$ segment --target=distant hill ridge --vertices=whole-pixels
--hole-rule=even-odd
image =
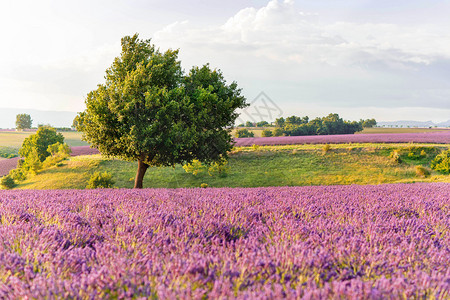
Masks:
[[[444,121],[446,122],[435,123],[431,121],[423,121],[401,120],[402,121],[382,122],[377,122],[377,126],[392,127],[390,126],[397,127],[450,127],[450,120]]]
[[[71,127],[73,120],[77,113],[70,111],[47,111],[32,109],[1,108],[0,108],[0,128],[6,129],[7,128],[15,128],[16,115],[19,114],[25,113],[30,115],[33,121],[32,125],[36,128],[38,124],[49,124],[55,127]],[[436,127],[450,127],[450,119],[444,122],[436,123],[429,121],[422,122],[422,121],[405,120],[386,122],[378,122],[377,125],[387,127]]]
[[[32,120],[32,126],[36,128],[38,124],[49,124],[55,127],[71,127],[73,120],[77,113],[68,111],[44,111],[32,109],[0,108],[0,128],[15,128],[16,115],[19,114],[25,113],[30,115]]]

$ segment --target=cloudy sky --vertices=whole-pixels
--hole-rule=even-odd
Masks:
[[[207,63],[222,70],[228,82],[236,81],[249,101],[255,104],[241,116],[246,120],[269,107],[270,117],[297,115],[314,117],[336,112],[346,119],[375,118],[379,121],[410,120],[441,122],[450,118],[450,1],[446,0],[265,0],[194,0],[190,1],[160,0],[80,0],[76,1],[48,0],[1,0],[0,5],[0,108],[27,108],[45,110],[84,111],[84,100],[87,93],[103,82],[105,71],[120,52],[120,37],[137,33],[144,39],[150,38],[162,50],[179,47],[181,64],[187,71],[193,66]]]

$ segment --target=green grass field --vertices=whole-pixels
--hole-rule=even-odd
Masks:
[[[228,165],[229,169],[225,177],[217,175],[211,176],[205,171],[195,176],[186,172],[180,165],[173,168],[150,168],[144,179],[144,187],[163,188],[198,187],[204,182],[210,187],[244,187],[277,186],[330,185],[353,184],[373,184],[423,181],[428,182],[450,182],[450,177],[433,173],[427,178],[416,175],[415,165],[429,166],[431,159],[440,151],[449,147],[441,145],[413,145],[423,147],[427,152],[427,156],[416,160],[407,158],[407,150],[402,150],[404,163],[398,164],[393,163],[390,155],[394,149],[406,149],[407,144],[390,145],[382,144],[343,144],[332,146],[328,152],[323,152],[323,145],[303,145],[236,148],[231,154]],[[102,158],[100,155],[75,157],[65,161],[63,165],[45,170],[21,183],[17,188],[26,189],[84,189],[90,177],[95,171],[103,172],[107,171],[112,174],[117,188],[133,188],[136,169],[136,163]]]
[[[36,132],[26,132],[4,131],[0,131],[0,148],[6,148],[4,147],[19,149],[21,146],[25,138],[32,134]],[[84,146],[89,144],[81,140],[81,133],[73,131],[67,132],[61,132],[65,138],[65,142],[70,146]]]

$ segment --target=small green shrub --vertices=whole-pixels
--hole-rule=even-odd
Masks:
[[[14,180],[10,175],[5,175],[7,176],[2,177],[0,181],[0,186],[4,189],[13,189],[16,185],[15,181]]]
[[[266,129],[262,131],[261,136],[264,137],[269,137],[273,136],[273,134],[271,130],[267,129]]]
[[[217,175],[220,177],[226,177],[228,173],[227,173],[229,168],[228,167],[228,161],[224,160],[218,162],[214,162],[210,167],[209,165],[208,172],[210,176]]]
[[[254,144],[250,147],[255,151],[256,151],[260,149],[260,145]]]
[[[417,155],[416,156],[414,152],[409,152],[408,154],[408,158],[413,159],[418,159],[419,157]]]
[[[208,186],[208,184],[206,183],[201,183],[200,187],[201,185],[201,188],[207,188]]]
[[[98,172],[95,172],[90,178],[90,179],[87,186],[86,187],[87,189],[106,188],[112,188],[114,183],[115,183],[112,178],[112,174],[111,174],[107,172],[102,173]]]
[[[322,148],[322,150],[324,154],[329,152],[331,150],[331,146],[329,144],[325,144]]]
[[[187,173],[191,173],[195,176],[204,171],[205,169],[205,168],[202,163],[198,160],[193,160],[191,163],[187,164],[184,165],[183,168]]]
[[[450,174],[450,150],[448,150],[442,152],[435,157],[431,163],[431,168],[443,174]]]
[[[423,157],[427,157],[427,152],[424,150],[423,149],[420,153],[420,156]]]
[[[249,137],[254,137],[254,133],[245,128],[244,129],[240,129],[236,131],[236,137],[240,138]]]
[[[395,150],[391,153],[391,157],[390,155],[392,162],[393,162],[397,164],[403,163],[402,162],[402,160],[400,155],[398,151],[396,150]]]
[[[417,176],[422,177],[426,177],[430,176],[431,173],[430,170],[423,166],[419,165],[418,165],[416,166],[415,167],[415,171]]]
[[[26,173],[23,169],[17,168],[9,171],[9,175],[16,181],[24,181],[26,178]]]

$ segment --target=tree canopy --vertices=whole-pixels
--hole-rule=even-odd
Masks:
[[[57,143],[64,144],[64,137],[61,133],[57,133],[56,129],[51,127],[43,126],[39,127],[35,134],[33,134],[28,137],[23,141],[22,146],[19,151],[19,154],[26,159],[30,156],[36,154],[40,162],[43,162],[47,157],[51,155],[49,151],[49,146]]]
[[[329,114],[327,116],[310,120],[307,116],[303,117],[293,116],[285,118],[287,119],[282,118],[276,119],[275,124],[279,130],[273,135],[277,136],[283,134],[288,136],[311,135],[320,135],[343,134],[352,134],[362,130],[362,123],[355,121],[345,121],[336,114]]]
[[[25,129],[30,129],[32,124],[32,120],[30,115],[25,113],[23,114],[17,114],[16,117],[16,129],[20,130]]]
[[[371,128],[376,126],[377,124],[376,120],[372,118],[373,119],[360,120],[360,124],[361,123],[363,128]]]
[[[121,38],[122,50],[120,55],[106,71],[105,84],[99,84],[97,89],[88,94],[86,100],[86,110],[77,115],[77,130],[83,132],[83,138],[105,155],[139,162],[135,183],[135,188],[142,188],[144,175],[149,166],[170,166],[187,163],[195,159],[208,164],[226,158],[228,152],[232,147],[232,139],[230,129],[238,115],[235,110],[247,105],[236,83],[227,84],[220,70],[212,70],[208,64],[201,67],[193,67],[188,74],[184,73],[178,59],[178,50],[169,50],[162,52],[153,45],[150,40],[142,40],[136,35]]]

